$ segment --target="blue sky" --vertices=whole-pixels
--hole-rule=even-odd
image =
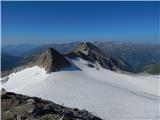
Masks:
[[[146,43],[157,43],[160,36],[158,34],[158,28],[160,25],[158,24],[160,3],[158,2],[107,2],[109,1],[103,2],[61,2],[52,1],[48,2],[35,2],[31,1],[25,2],[24,1],[18,2],[11,2],[2,2],[2,10],[2,42],[5,44],[36,43],[58,43],[74,41],[103,41],[107,40],[122,41],[145,42]]]

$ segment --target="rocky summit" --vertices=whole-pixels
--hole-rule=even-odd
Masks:
[[[64,56],[54,49],[53,48],[49,48],[39,53],[34,54],[24,58],[24,60],[23,58],[11,72],[10,70],[10,74],[12,72],[16,72],[24,69],[30,67],[34,66],[38,66],[44,68],[47,72],[48,73],[54,72],[59,70],[70,66],[70,62],[64,57],[66,56]]]
[[[2,116],[2,120],[101,120],[100,118],[96,117],[90,113],[85,110],[80,110],[76,108],[75,109],[62,106],[49,101],[45,100],[35,97],[30,97],[18,94],[13,93],[11,92],[7,92],[3,90],[2,92],[1,99]]]
[[[31,62],[34,64],[39,66],[45,68],[45,69],[48,73],[57,71],[63,68],[71,66],[70,65],[70,64],[68,60],[61,54],[59,52],[52,48],[48,48],[47,50],[36,56],[35,56]]]
[[[119,70],[124,71],[132,72],[133,71],[132,68],[128,63],[121,59],[116,59],[116,60],[110,56],[108,56],[97,47],[92,44],[92,43],[87,42],[85,43],[79,43],[72,52],[68,53],[67,56],[72,58],[76,57],[80,57],[91,62],[97,62],[104,68],[115,71]]]

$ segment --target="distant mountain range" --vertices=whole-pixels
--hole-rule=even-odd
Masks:
[[[135,43],[127,42],[92,42],[93,45],[97,47],[107,55],[116,60],[122,60],[132,67],[133,71],[136,72],[142,72],[143,68],[147,65],[154,64],[158,64],[160,60],[160,45],[146,44]],[[70,43],[58,44],[54,44],[36,45],[19,45],[13,46],[15,45],[8,46],[3,46],[2,48],[2,52],[4,55],[6,54],[14,56],[18,56],[18,58],[22,58],[28,56],[27,57],[35,54],[36,53],[41,52],[50,47],[55,49],[61,53],[64,54],[66,54],[72,51],[83,42],[72,42]],[[2,70],[4,70],[8,67],[3,67],[3,66],[7,66],[7,61],[3,60],[2,62]],[[17,60],[12,62],[14,63],[9,66],[11,66],[15,64]],[[3,55],[2,58],[3,59]]]
[[[122,42],[117,42],[119,43],[113,42],[95,42],[94,44],[100,48],[104,51],[105,51],[105,53],[109,54],[115,58],[121,58],[126,61],[131,65],[135,72],[141,72],[140,70],[145,66],[151,64],[155,64],[160,63],[160,43],[159,45],[147,44],[134,43]]]
[[[14,64],[18,62],[17,61],[21,60],[21,57],[9,55],[5,53],[2,53],[1,56],[1,70],[7,70],[12,68],[16,65]]]

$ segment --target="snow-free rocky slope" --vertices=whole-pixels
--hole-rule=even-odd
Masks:
[[[103,56],[101,52],[97,52],[97,48],[91,48],[95,46],[93,46],[86,49],[89,45],[87,43],[84,48],[75,50],[71,53],[63,57],[69,64],[66,65],[69,67],[64,66],[54,72],[48,72],[46,68],[37,64],[24,68],[21,70],[11,74],[3,79],[2,87],[4,87],[7,91],[11,91],[22,94],[26,95],[39,97],[45,99],[50,100],[58,104],[62,104],[65,106],[74,108],[85,109],[90,112],[97,116],[106,120],[123,119],[129,119],[133,120],[138,119],[142,120],[145,119],[159,119],[159,89],[159,76],[139,75],[134,74],[130,73],[121,73],[122,69],[112,62],[108,56]],[[107,65],[112,64],[114,69],[106,68],[110,66]],[[103,66],[106,61],[109,61],[109,64],[106,64],[107,67]]]
[[[1,108],[2,114],[1,115],[2,120],[101,120],[101,119],[94,116],[90,113],[84,110],[80,110],[76,108],[72,109],[73,108],[69,108],[59,105],[58,105],[50,101],[44,100],[40,98],[34,97],[30,97],[10,92],[2,91],[1,100]]]

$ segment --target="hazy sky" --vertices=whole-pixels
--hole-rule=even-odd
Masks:
[[[85,41],[89,41],[102,40],[100,41],[108,40],[129,41],[133,41],[137,42],[140,41],[148,43],[154,43],[158,42],[158,27],[160,27],[159,23],[160,2],[105,2],[57,2],[53,1],[49,2],[26,2],[22,1],[20,2],[2,2],[2,42],[5,44],[16,43],[14,44],[23,43],[50,43],[48,42],[57,43],[75,41],[80,40]]]

